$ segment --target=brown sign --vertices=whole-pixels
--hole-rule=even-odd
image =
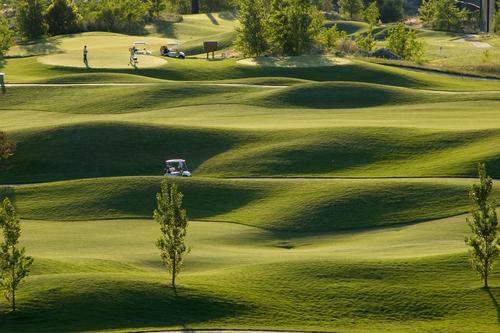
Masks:
[[[203,43],[204,51],[205,53],[214,52],[218,50],[218,42],[214,41],[206,41]]]

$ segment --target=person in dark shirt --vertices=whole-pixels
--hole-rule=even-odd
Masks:
[[[88,59],[87,57],[88,53],[87,46],[85,45],[83,49],[83,62],[88,68]]]

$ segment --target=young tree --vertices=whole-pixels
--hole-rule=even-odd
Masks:
[[[6,299],[9,303],[13,312],[16,311],[16,292],[21,282],[29,275],[31,267],[33,263],[33,258],[25,255],[25,248],[19,246],[19,238],[21,234],[21,228],[19,219],[9,199],[5,198],[0,209],[0,226],[3,231],[3,241],[0,245],[0,285],[4,290],[4,294]]]
[[[79,14],[77,6],[69,0],[53,0],[52,4],[48,7],[45,16],[48,28],[48,33],[52,35],[56,35],[72,33],[78,32],[82,27],[82,16]]]
[[[267,23],[269,35],[269,43],[273,52],[283,55],[299,56],[310,50],[314,41],[321,30],[323,18],[318,11],[312,4],[311,0],[272,0],[269,11],[270,13]]]
[[[7,138],[6,134],[4,132],[0,131],[0,161],[8,158],[13,155],[15,148],[15,147],[14,143],[10,142]]]
[[[190,251],[185,242],[188,224],[188,220],[186,210],[182,208],[182,203],[183,195],[178,191],[175,183],[166,181],[168,179],[163,179],[161,186],[161,190],[156,197],[158,203],[153,215],[156,222],[160,224],[161,236],[155,243],[160,251],[162,261],[171,275],[171,283],[174,290],[176,285],[175,283],[177,275],[180,273],[185,255]]]
[[[466,244],[471,247],[470,252],[471,262],[472,266],[484,281],[484,287],[488,289],[488,277],[493,267],[494,260],[499,256],[499,241],[497,236],[498,226],[498,222],[496,210],[496,204],[490,197],[493,185],[492,179],[487,175],[485,165],[480,163],[478,167],[479,180],[479,184],[474,184],[469,193],[472,205],[471,212],[471,219],[467,218],[467,222],[471,229],[472,234],[465,239]]]
[[[312,4],[311,0],[291,0],[292,4],[289,8],[288,15],[289,28],[288,30],[290,33],[287,54],[289,55],[298,56],[302,55],[311,49],[312,46],[315,39],[319,33],[323,25],[323,18],[316,8]]]
[[[17,2],[16,11],[16,15],[17,25],[19,30],[21,34],[31,39],[35,39],[40,37],[46,32],[46,27],[44,19],[44,15],[45,3],[43,0],[21,0]]]
[[[352,20],[356,18],[362,12],[363,8],[363,1],[361,0],[338,0],[338,3],[340,11],[343,15],[349,15],[350,20]]]
[[[455,0],[424,0],[419,10],[419,12],[422,22],[426,25],[436,30],[453,31],[461,31],[464,27],[464,22],[467,16],[467,10],[458,8]]]
[[[333,52],[337,46],[340,41],[347,38],[347,32],[338,30],[337,25],[334,25],[330,28],[325,28],[327,27],[322,28],[317,38],[316,42],[318,46],[325,50],[329,52]]]
[[[266,11],[263,0],[240,0],[239,15],[240,26],[237,30],[236,49],[246,56],[259,56],[264,54],[268,49],[267,36],[265,22],[266,24]]]
[[[389,28],[387,41],[388,47],[390,50],[401,57],[406,60],[420,61],[424,53],[423,48],[423,43],[417,40],[416,34],[415,30],[406,27],[402,22]]]
[[[364,17],[367,22],[368,22],[370,31],[374,29],[372,28],[379,22],[380,16],[380,12],[376,1],[373,1],[364,11]]]

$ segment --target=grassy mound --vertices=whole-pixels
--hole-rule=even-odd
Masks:
[[[471,180],[322,180],[239,180],[181,179],[178,186],[185,195],[185,204],[192,219],[241,223],[273,230],[311,232],[345,230],[412,223],[455,215],[466,212],[468,208],[467,191]],[[155,203],[155,194],[158,190],[161,177],[120,177],[83,180],[5,188],[3,192],[13,198],[24,218],[39,219],[78,220],[116,218],[134,218],[151,216]]]

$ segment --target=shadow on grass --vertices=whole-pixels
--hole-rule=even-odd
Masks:
[[[57,39],[50,40],[44,39],[33,41],[21,44],[18,44],[19,49],[24,53],[30,55],[40,55],[54,53],[62,51],[59,46],[61,40]]]
[[[491,288],[485,288],[484,290],[486,291],[491,299],[493,304],[495,307],[497,314],[497,322],[500,323],[500,305],[497,300],[494,294],[492,293]]]
[[[177,38],[176,32],[175,31],[174,22],[163,20],[158,20],[153,23],[155,30],[155,31],[163,37],[175,39]]]
[[[207,18],[208,17],[212,24],[217,25],[219,25],[219,23],[215,17],[214,17],[212,13],[206,13]]]
[[[0,313],[0,329],[1,333],[12,332],[76,332],[113,329],[137,329],[147,327],[163,327],[182,326],[186,327],[191,324],[207,322],[229,316],[234,316],[245,311],[246,306],[196,290],[179,286],[175,294],[173,290],[165,284],[136,281],[96,281],[91,282],[81,281],[64,282],[49,290],[37,293],[31,297],[29,303],[20,304],[21,311],[17,313]]]

